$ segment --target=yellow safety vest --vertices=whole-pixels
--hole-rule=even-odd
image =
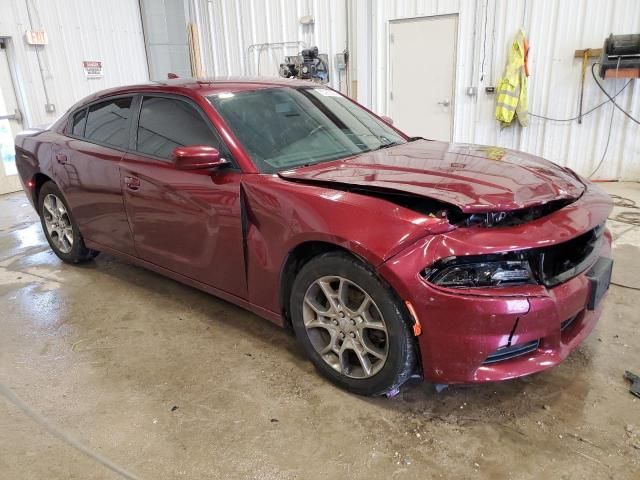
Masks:
[[[495,116],[503,127],[509,126],[516,115],[520,124],[523,128],[528,125],[528,68],[527,63],[528,43],[523,30],[520,30],[516,36],[509,52],[508,60],[503,78],[499,80],[497,90]]]

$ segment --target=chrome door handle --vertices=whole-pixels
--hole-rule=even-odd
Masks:
[[[137,190],[139,189],[141,184],[140,179],[139,179],[135,177],[126,176],[124,179],[125,186],[129,189],[132,190]]]
[[[451,103],[449,99],[445,99],[445,100],[436,103],[440,105],[441,105],[445,107],[449,107]]]

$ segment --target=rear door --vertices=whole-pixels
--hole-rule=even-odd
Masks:
[[[119,96],[96,102],[74,112],[70,117],[66,130],[65,141],[54,147],[54,165],[56,180],[72,210],[73,215],[85,239],[111,249],[131,255],[135,255],[134,242],[128,223],[124,205],[120,180],[119,163],[129,145],[131,126],[132,96]]]
[[[121,163],[122,182],[127,212],[139,257],[149,262],[240,297],[246,297],[246,284],[242,239],[240,187],[242,173],[233,166],[233,159],[203,111],[193,102],[185,97],[170,95],[143,95],[135,128],[134,151],[127,153]],[[208,145],[219,149],[222,157],[232,162],[230,166],[213,172],[206,170],[183,171],[175,168],[171,155],[176,146]]]

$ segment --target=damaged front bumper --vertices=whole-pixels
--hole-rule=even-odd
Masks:
[[[591,333],[601,313],[602,301],[592,310],[586,309],[591,286],[585,272],[564,283],[548,290],[545,296],[489,297],[466,295],[456,295],[433,288],[425,283],[420,298],[415,308],[422,324],[423,334],[419,337],[424,377],[436,383],[468,383],[503,380],[534,373],[557,365]],[[609,242],[601,249],[601,255],[609,256]]]
[[[446,234],[427,238],[382,265],[379,271],[404,299],[410,302],[421,325],[422,333],[418,338],[424,378],[436,383],[472,383],[505,380],[538,372],[557,365],[591,333],[601,313],[603,301],[590,305],[593,286],[587,269],[554,286],[526,285],[500,288],[466,289],[442,288],[429,283],[419,273],[421,268],[449,255],[474,255],[539,247],[550,244],[560,244],[605,222],[611,207],[609,198],[596,189],[591,187],[579,201],[566,208],[528,224],[500,229],[459,229]],[[611,235],[605,230],[595,258],[609,258],[611,251]]]

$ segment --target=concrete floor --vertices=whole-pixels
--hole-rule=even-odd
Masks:
[[[622,376],[626,368],[640,373],[640,336],[638,310],[640,292],[613,286],[608,296],[604,315],[592,336],[559,367],[536,376],[498,384],[451,388],[437,395],[430,384],[414,382],[393,399],[365,399],[344,393],[318,377],[291,337],[266,321],[216,298],[102,254],[91,264],[76,268],[62,263],[49,251],[36,216],[22,193],[0,197],[0,479],[101,479],[124,478],[77,448],[87,448],[130,473],[132,478],[258,478],[263,479],[400,478],[636,479],[640,478],[640,400],[632,396]],[[610,221],[616,237],[614,281],[640,287],[640,229]],[[53,428],[71,438],[61,440],[9,400],[12,392]],[[604,188],[640,201],[640,184],[609,184]]]

